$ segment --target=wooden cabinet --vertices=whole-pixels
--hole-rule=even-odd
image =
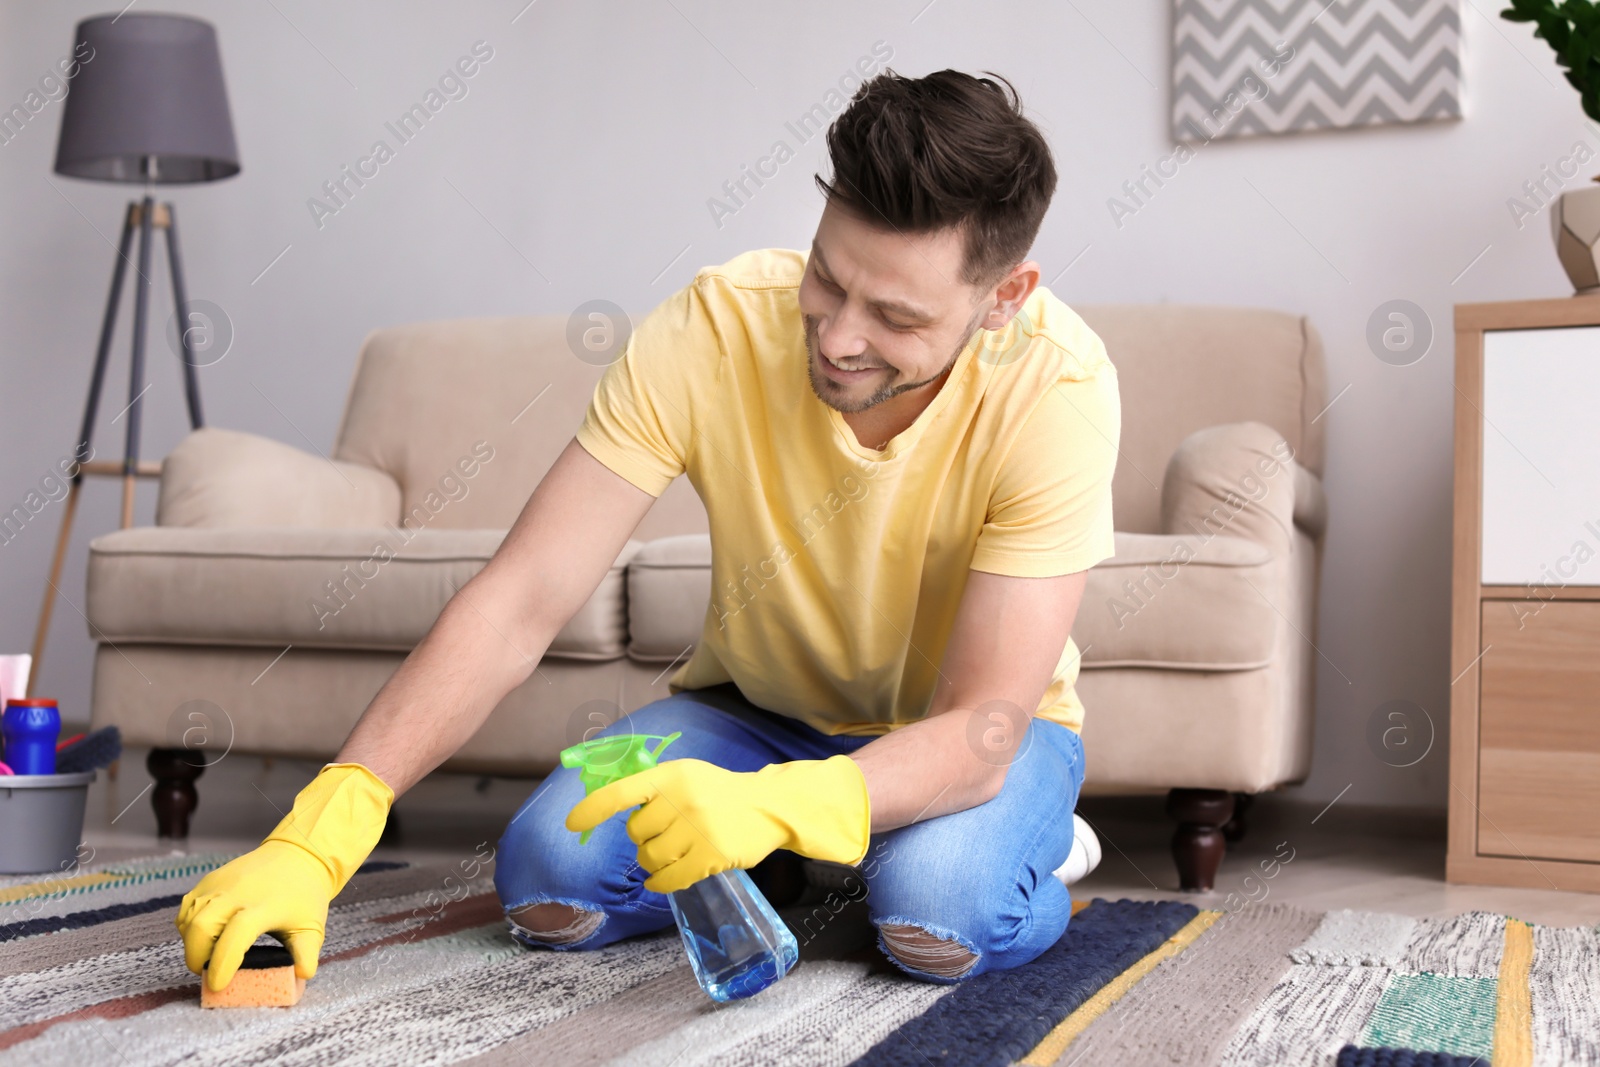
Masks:
[[[1456,306],[1455,470],[1449,831],[1447,877],[1450,881],[1600,891],[1600,295],[1550,300]]]
[[[1482,637],[1485,648],[1479,691],[1479,756],[1477,848],[1480,855],[1600,862],[1600,602],[1563,601],[1533,605],[1511,600],[1484,600],[1482,607]]]

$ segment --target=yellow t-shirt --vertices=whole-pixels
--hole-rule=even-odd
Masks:
[[[839,412],[822,402],[811,388],[798,292],[807,253],[774,249],[749,252],[700,273],[643,319],[598,385],[576,438],[600,462],[654,497],[685,471],[707,508],[712,550],[712,595],[694,654],[667,681],[671,693],[732,681],[757,706],[804,721],[825,734],[875,735],[925,717],[970,569],[1036,578],[1083,571],[1113,554],[1111,484],[1121,423],[1117,376],[1096,333],[1046,288],[1038,286],[1004,331],[977,331],[930,405],[881,452],[861,445]],[[1037,713],[1078,731],[1084,712],[1074,690],[1080,653],[1069,639]]]

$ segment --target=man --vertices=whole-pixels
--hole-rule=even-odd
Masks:
[[[864,85],[827,133],[833,173],[810,252],[760,250],[703,271],[644,320],[598,386],[584,420],[485,569],[464,586],[362,716],[335,762],[326,766],[260,848],[207,875],[180,905],[187,964],[220,989],[261,932],[280,933],[304,978],[314,973],[329,903],[375,845],[391,802],[468,740],[507,692],[526,680],[556,633],[588,599],[657,495],[686,472],[710,515],[713,587],[700,644],[669,681],[670,693],[602,731],[681,735],[656,768],[584,796],[575,770],[557,769],[535,791],[501,838],[494,880],[515,936],[529,946],[586,950],[672,923],[665,894],[730,867],[750,867],[776,849],[861,868],[881,949],[909,974],[945,983],[1028,962],[1060,938],[1070,918],[1070,893],[1054,873],[1071,852],[1083,761],[1077,651],[1069,636],[1088,568],[1113,553],[1110,488],[1120,424],[1116,374],[1094,332],[1045,288],[1029,251],[1056,185],[1050,151],[1008,84],[945,70],[914,81],[888,71]]]

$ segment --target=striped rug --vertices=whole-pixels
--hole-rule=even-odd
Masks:
[[[44,881],[0,879],[0,1065],[319,1064],[766,1064],[977,1064],[1466,1065],[1600,1064],[1600,931],[1544,928],[1481,912],[1436,921],[1343,910],[1324,914],[1264,902],[1225,914],[1181,902],[1081,901],[1063,940],[1030,965],[951,986],[914,981],[887,964],[870,945],[821,953],[809,940],[792,975],[752,1000],[716,1006],[695,986],[674,929],[591,952],[530,951],[509,938],[486,866],[367,865],[332,908],[320,970],[296,1008],[203,1012],[171,923],[178,899],[202,874],[230,858],[214,854],[110,863]]]

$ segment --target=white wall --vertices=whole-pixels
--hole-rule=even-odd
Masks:
[[[900,73],[993,69],[1011,78],[1052,140],[1062,183],[1035,252],[1050,276],[1091,246],[1054,289],[1068,301],[1175,301],[1267,306],[1310,314],[1328,344],[1330,392],[1349,389],[1328,413],[1331,516],[1321,616],[1317,756],[1305,796],[1443,806],[1447,793],[1443,736],[1421,764],[1400,770],[1377,760],[1365,741],[1368,716],[1386,700],[1413,700],[1447,727],[1453,302],[1567,295],[1542,214],[1519,230],[1506,201],[1580,139],[1600,145],[1542,42],[1494,16],[1502,0],[1464,2],[1465,121],[1209,145],[1120,229],[1106,207],[1123,182],[1166,153],[1169,7],[1156,0],[978,3],[967,0],[737,4],[695,0],[612,2],[338,3],[279,0],[274,4],[166,3],[217,25],[245,169],[217,185],[157,190],[178,204],[191,297],[220,304],[237,330],[233,351],[201,374],[208,421],[327,450],[360,339],[376,326],[443,316],[567,312],[592,297],[645,311],[703,266],[752,247],[808,243],[820,204],[810,174],[824,165],[817,137],[719,229],[705,202],[781,138],[797,144],[784,125],[818,102],[880,40]],[[138,189],[61,179],[50,172],[61,105],[52,104],[0,153],[0,506],[10,509],[73,444],[124,203]],[[306,203],[480,39],[494,49],[464,98],[451,102],[319,231]],[[93,480],[81,512],[52,636],[40,688],[83,716],[91,650],[81,609],[86,540],[117,525],[116,483]],[[17,103],[70,47],[75,21],[120,5],[6,0],[0,8],[0,104]],[[0,649],[27,649],[61,506],[53,505],[0,552]],[[1408,368],[1380,363],[1364,341],[1368,316],[1391,298],[1420,303],[1437,331],[1431,352]],[[152,329],[145,454],[161,455],[186,431],[175,359]],[[126,305],[96,445],[101,457],[119,456],[131,304]],[[163,324],[172,308],[160,254],[152,306]],[[154,487],[145,487],[138,515],[151,521]]]

